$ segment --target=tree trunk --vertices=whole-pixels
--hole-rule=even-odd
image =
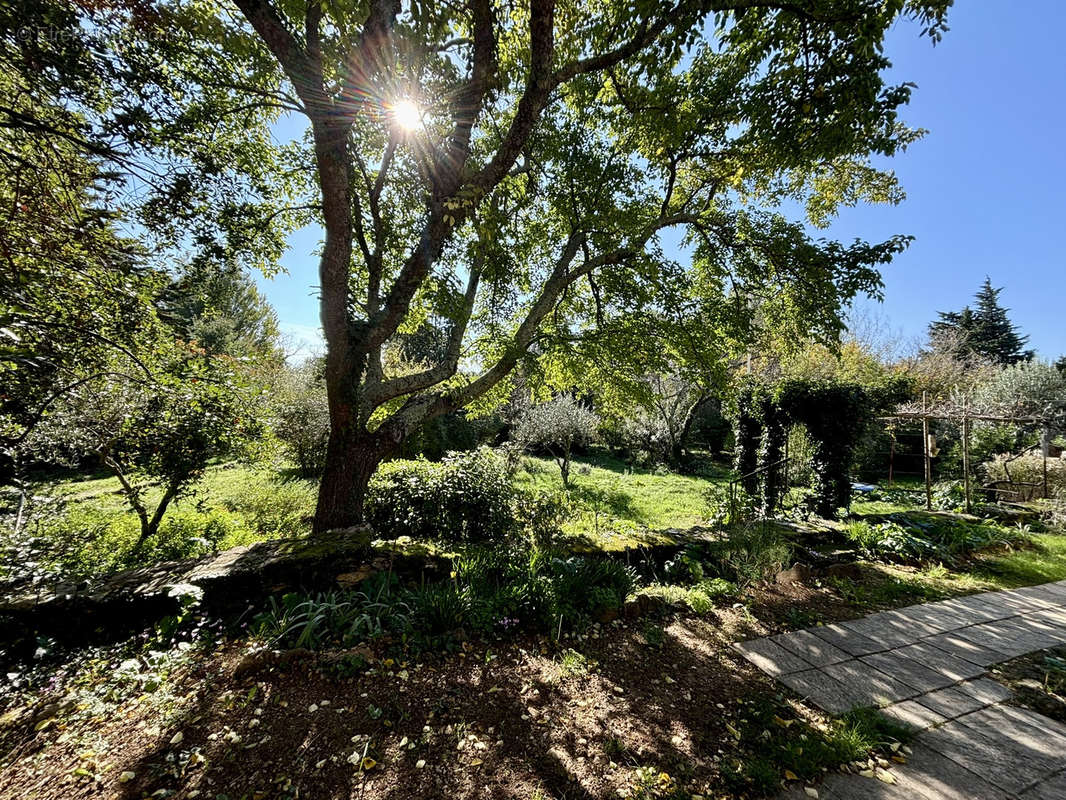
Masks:
[[[335,428],[331,433],[327,450],[325,468],[320,485],[312,533],[323,533],[330,530],[346,528],[361,524],[364,519],[364,503],[369,482],[380,462],[389,455],[389,448],[378,437],[344,428]]]
[[[164,515],[170,504],[177,495],[179,488],[178,484],[170,484],[166,489],[150,520],[146,513],[141,515],[142,531],[136,547],[140,548],[149,539],[157,534]]]

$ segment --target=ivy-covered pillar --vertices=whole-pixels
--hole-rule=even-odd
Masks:
[[[756,391],[752,385],[745,385],[738,390],[736,401],[736,412],[734,416],[734,465],[737,472],[742,477],[741,486],[752,497],[756,496],[759,490],[759,480],[757,475],[753,475],[759,464],[759,444],[762,431],[762,423],[756,401]]]
[[[768,515],[778,508],[784,493],[787,489],[782,480],[784,471],[778,463],[783,457],[788,432],[787,417],[778,404],[775,397],[768,395],[762,399],[762,419],[763,427],[759,451],[760,485],[760,503],[762,514]]]

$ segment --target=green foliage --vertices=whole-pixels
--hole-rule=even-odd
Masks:
[[[722,578],[710,578],[691,586],[685,586],[670,584],[650,584],[639,589],[638,595],[659,599],[670,605],[677,606],[686,606],[696,614],[706,614],[723,599],[737,596],[738,586]]]
[[[605,609],[618,609],[637,582],[635,572],[623,563],[602,557],[563,557],[520,544],[487,548],[471,547],[457,561],[454,578],[413,587],[401,587],[394,576],[383,574],[368,580],[362,592],[328,592],[311,596],[291,595],[271,599],[269,606],[256,619],[254,629],[276,646],[320,649],[349,647],[390,634],[421,648],[449,647],[459,633],[509,633],[520,627],[552,633],[564,623],[567,630],[578,628]]]
[[[401,632],[407,629],[412,618],[416,613],[391,581],[385,580],[363,592],[326,592],[309,597],[293,594],[270,598],[268,608],[253,620],[253,629],[274,646],[286,648],[324,649],[349,647],[378,638],[389,632]]]
[[[322,365],[313,361],[308,361],[295,368],[282,366],[275,377],[270,404],[273,432],[282,445],[286,455],[294,462],[300,474],[305,477],[315,477],[320,475],[324,467],[330,427],[328,407]]]
[[[811,444],[810,463],[813,476],[813,510],[825,518],[836,518],[839,509],[849,507],[851,500],[851,481],[849,475],[858,442],[877,411],[891,406],[908,396],[912,386],[906,379],[891,377],[869,386],[838,380],[812,380],[788,378],[772,386],[748,381],[737,390],[734,413],[736,422],[738,468],[757,462],[760,468],[768,468],[763,478],[750,478],[745,487],[751,496],[760,496],[764,512],[773,507],[781,490],[768,467],[780,457],[791,425],[803,424]]]
[[[239,514],[261,539],[290,538],[309,532],[309,516],[315,500],[315,488],[311,483],[295,480],[284,480],[266,472],[253,472],[248,480],[240,481],[233,493],[219,499],[219,503],[228,510]]]
[[[154,536],[170,504],[189,492],[215,458],[247,455],[262,432],[257,389],[227,358],[209,357],[194,348],[175,346],[160,363],[152,380],[133,380],[123,374],[110,374],[65,392],[21,446],[54,463],[78,464],[89,458],[96,458],[117,477],[128,504],[140,520],[142,543]],[[162,485],[162,493],[149,506],[147,484],[154,481]]]
[[[867,557],[901,561],[920,561],[937,560],[951,562],[962,556],[979,551],[998,548],[1012,548],[1031,542],[1031,534],[1023,528],[1008,528],[988,522],[977,523],[912,512],[891,514],[886,521],[872,524],[866,521],[850,522],[845,529],[846,535]]]
[[[1049,363],[1032,358],[1004,367],[977,385],[973,393],[972,403],[986,413],[1007,416],[1027,417],[1045,420],[1052,426],[1066,422],[1066,376]]]
[[[486,448],[467,453],[453,454],[437,464],[424,459],[391,462],[382,466],[370,484],[366,505],[366,519],[380,535],[390,538],[403,536],[449,542],[478,542],[502,540],[516,530],[517,522],[513,507],[516,500],[515,490],[503,460]]]
[[[528,451],[545,451],[553,457],[559,466],[564,487],[569,487],[571,456],[574,448],[586,446],[593,440],[601,419],[590,409],[570,395],[563,394],[546,403],[530,407],[518,420],[511,433],[511,440],[518,446]]]
[[[949,511],[962,511],[965,506],[965,487],[962,481],[939,481],[931,486],[931,501],[934,508],[938,510]]]
[[[471,623],[473,606],[470,593],[460,588],[457,584],[448,581],[428,585],[412,591],[408,595],[413,614],[413,627],[421,633],[434,641],[445,635],[459,630]]]
[[[27,536],[35,552],[32,560],[21,559],[14,566],[17,571],[32,569],[40,575],[52,574],[70,578],[84,578],[159,561],[201,556],[257,540],[257,536],[241,516],[219,509],[202,512],[191,509],[176,509],[163,520],[156,536],[145,542],[141,542],[139,521],[133,516],[119,516],[88,506],[79,506],[41,522]],[[23,577],[12,573],[13,578]]]
[[[999,304],[999,295],[1003,288],[992,288],[991,279],[987,278],[975,296],[976,308],[966,307],[961,312],[938,312],[940,319],[932,323],[929,329],[930,339],[935,346],[940,342],[949,341],[951,346],[964,352],[988,359],[997,364],[1015,364],[1033,358],[1033,350],[1022,350],[1029,338],[1018,334],[1017,327],[1010,322],[1006,309]]]
[[[699,547],[691,546],[673,558],[665,562],[663,569],[664,578],[671,583],[685,584],[690,583],[698,583],[704,579],[704,569],[700,559]]]
[[[871,753],[888,750],[892,744],[909,742],[913,735],[909,729],[892,722],[873,709],[858,709],[831,721],[824,730],[799,717],[787,705],[764,698],[743,702],[738,727],[740,746],[745,749],[744,757],[725,760],[722,776],[727,788],[736,793],[751,793],[758,796],[778,794],[786,772],[803,781],[814,780],[845,763],[868,758]]]
[[[1025,500],[1044,496],[1045,463],[1041,452],[1032,452],[1010,460],[1012,456],[1004,455],[998,456],[980,466],[986,483],[1002,482],[999,488],[1017,491],[1017,498]],[[1046,474],[1049,497],[1066,496],[1066,459],[1048,458],[1046,464]],[[1013,486],[1004,482],[1008,480],[1021,486]]]
[[[424,457],[432,461],[438,461],[451,452],[473,450],[482,440],[482,430],[487,426],[471,420],[462,412],[456,412],[432,419],[423,425],[404,442],[400,454],[406,458]]]
[[[605,610],[620,608],[638,580],[635,571],[621,561],[600,556],[565,556],[523,545],[506,548],[473,548],[461,557],[458,566],[458,583],[467,587],[476,601],[476,610],[483,628],[501,625],[504,619],[549,631],[562,618],[570,628]]]
[[[771,577],[790,563],[792,547],[775,526],[759,523],[753,523],[732,528],[724,540],[710,544],[707,549],[708,563],[714,565],[720,576],[737,585],[742,587]]]
[[[738,389],[733,416],[734,426],[735,470],[745,479],[741,486],[749,496],[756,496],[758,489],[758,478],[750,475],[759,467],[759,443],[762,427],[758,413],[763,405],[757,401],[755,384],[745,383]]]
[[[258,359],[277,362],[282,358],[277,314],[259,291],[254,281],[234,262],[226,264],[201,257],[184,266],[177,277],[162,292],[157,302],[161,316],[182,340],[196,343],[209,353],[226,355],[237,358]]]

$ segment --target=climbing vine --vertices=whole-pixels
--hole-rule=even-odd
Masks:
[[[782,471],[771,467],[782,459],[789,428],[795,424],[804,424],[813,442],[811,510],[824,518],[835,518],[840,508],[849,508],[851,492],[850,469],[856,448],[867,425],[877,413],[905,399],[911,390],[907,380],[894,378],[873,387],[844,381],[790,379],[774,384],[745,383],[738,391],[735,400],[736,467],[743,476],[760,469],[764,471],[745,480],[745,490],[759,497],[762,513],[769,514],[778,506],[787,487],[781,484]]]

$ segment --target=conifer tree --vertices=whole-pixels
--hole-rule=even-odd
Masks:
[[[939,319],[930,325],[929,334],[934,348],[940,343],[949,342],[964,353],[985,357],[998,364],[1012,364],[1032,359],[1034,351],[1023,349],[1029,337],[1018,334],[1018,328],[1009,320],[1008,310],[1000,305],[999,298],[1002,288],[994,288],[987,276],[985,281],[975,296],[975,307],[968,306],[958,312],[938,312]]]

